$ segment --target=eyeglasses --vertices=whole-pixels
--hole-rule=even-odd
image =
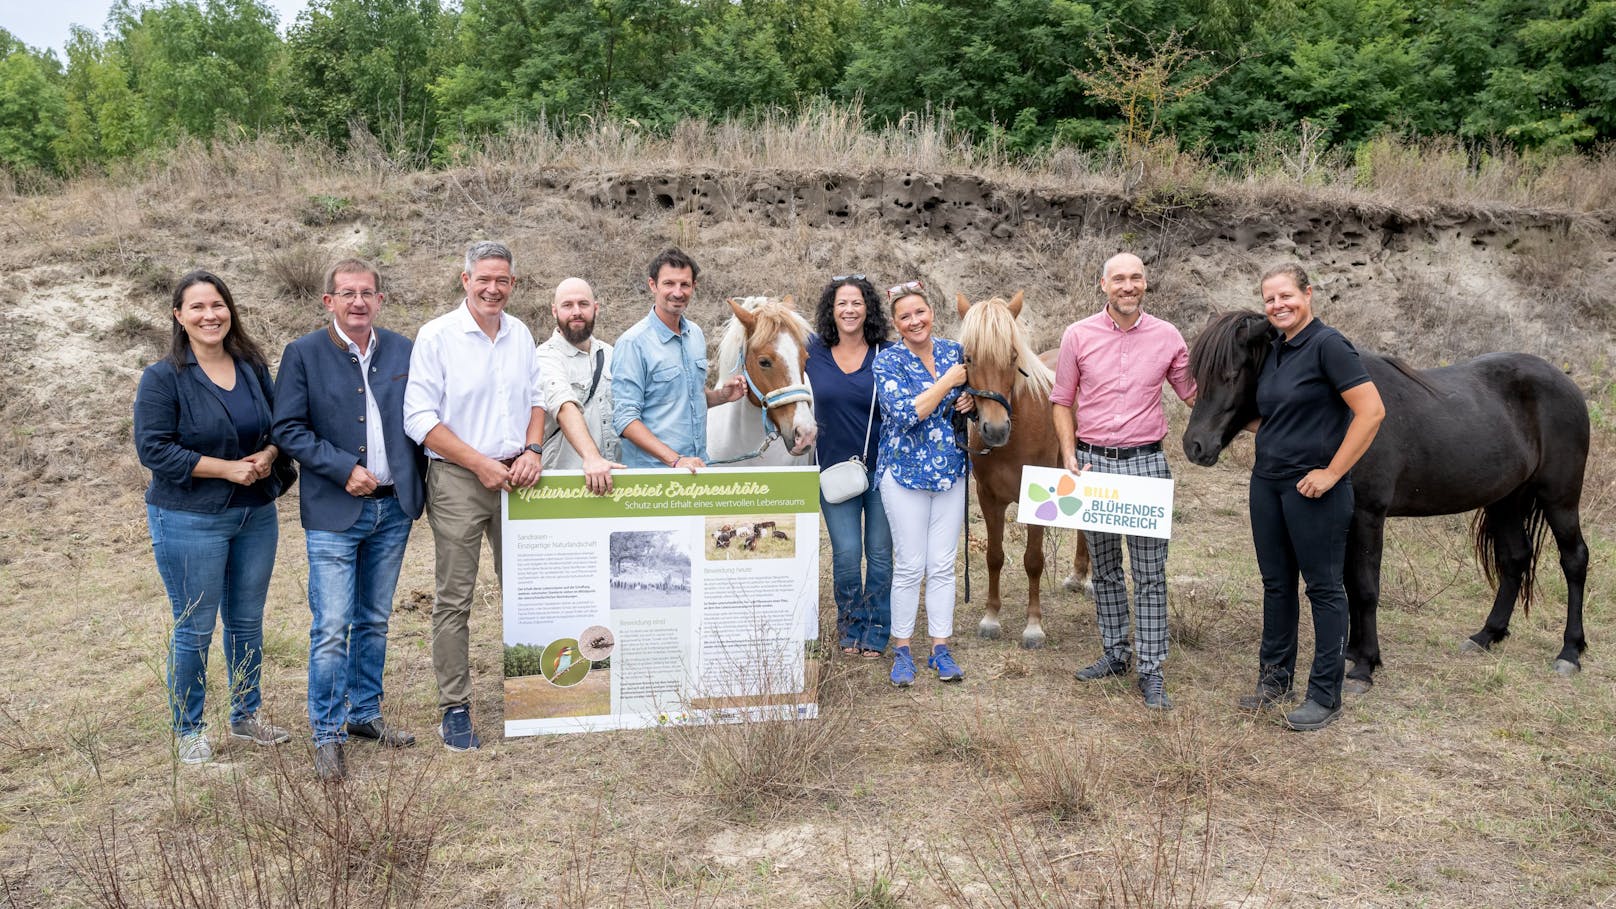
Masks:
[[[831,279],[832,283],[839,284],[850,281],[867,281],[866,274],[854,274],[835,275]]]
[[[351,304],[357,299],[361,299],[366,303],[373,303],[381,296],[378,292],[370,291],[366,291],[358,292],[349,290],[335,293],[331,295],[346,304]]]
[[[925,286],[922,281],[917,279],[890,287],[887,291],[887,296],[889,301],[898,297],[913,293],[920,293],[924,290]]]

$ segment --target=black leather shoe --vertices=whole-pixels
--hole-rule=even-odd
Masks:
[[[1163,677],[1159,674],[1140,674],[1137,685],[1146,707],[1155,710],[1167,710],[1172,708],[1172,702],[1166,693]]]
[[[327,742],[316,746],[314,754],[314,767],[316,778],[324,782],[335,782],[343,780],[346,775],[345,759],[342,742]]]
[[[1081,681],[1091,681],[1126,674],[1129,667],[1127,661],[1115,661],[1103,655],[1099,660],[1086,667],[1075,672],[1074,677]]]
[[[349,735],[375,741],[383,747],[401,748],[412,746],[416,740],[413,734],[390,725],[381,716],[370,721],[362,723],[347,722],[346,729]]]

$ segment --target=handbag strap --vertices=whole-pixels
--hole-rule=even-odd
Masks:
[[[858,457],[862,460],[865,454],[868,450],[868,445],[873,425],[873,416],[876,400],[876,388],[872,370],[872,392],[869,413],[867,417],[867,421],[866,434],[863,445],[859,452]]]

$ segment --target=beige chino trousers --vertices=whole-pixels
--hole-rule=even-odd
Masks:
[[[432,658],[440,694],[439,705],[442,710],[471,703],[472,693],[469,653],[469,620],[479,569],[482,539],[486,536],[492,551],[496,575],[502,580],[501,492],[486,489],[471,471],[443,460],[429,460],[427,480],[427,513],[435,544],[435,600],[432,616]]]

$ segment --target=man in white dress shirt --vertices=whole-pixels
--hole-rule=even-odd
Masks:
[[[611,369],[612,346],[592,336],[599,308],[589,283],[571,276],[556,286],[552,308],[556,329],[537,349],[543,381],[545,411],[554,418],[544,443],[543,465],[545,469],[583,469],[588,489],[599,495],[612,491],[611,470],[624,468],[617,460],[620,441],[612,426]]]
[[[439,732],[449,750],[470,751],[480,747],[470,715],[469,618],[484,536],[489,541],[497,574],[502,575],[501,492],[531,486],[540,479],[545,416],[540,369],[532,336],[522,322],[504,312],[516,285],[511,251],[501,244],[483,241],[469,246],[461,279],[466,295],[460,306],[422,326],[415,341],[404,403],[405,432],[428,450],[427,509],[436,547],[432,653],[444,718]]]

